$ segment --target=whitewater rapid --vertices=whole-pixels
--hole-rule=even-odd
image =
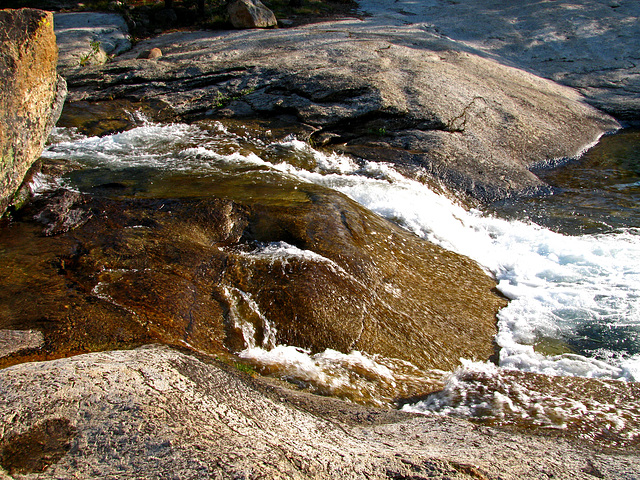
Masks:
[[[43,156],[76,162],[90,168],[118,169],[142,166],[163,170],[193,172],[199,174],[241,165],[294,177],[301,181],[317,183],[343,193],[369,209],[425,239],[473,259],[498,281],[498,290],[510,299],[509,305],[499,312],[497,342],[500,348],[499,367],[545,374],[639,381],[640,377],[640,266],[640,232],[636,227],[597,235],[564,235],[532,223],[499,218],[475,209],[466,209],[451,195],[437,193],[424,184],[404,177],[391,165],[357,160],[341,155],[323,153],[292,137],[282,141],[265,141],[245,132],[231,132],[219,122],[205,127],[181,124],[163,125],[146,123],[129,131],[101,137],[87,137],[58,129]],[[287,346],[264,346],[248,345],[244,357],[285,362]],[[312,364],[321,365],[321,361],[300,357],[301,350],[289,350],[289,360],[309,370]],[[589,347],[576,352],[571,340],[587,336],[590,332],[597,332]],[[262,255],[286,255],[286,245],[264,247]],[[384,365],[378,365],[379,378],[385,377]],[[65,187],[74,188],[64,177]]]

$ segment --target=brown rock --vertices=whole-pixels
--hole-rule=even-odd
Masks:
[[[458,366],[460,357],[483,361],[494,354],[495,314],[506,302],[492,292],[496,284],[474,262],[416,237],[368,211],[346,197],[322,187],[283,180],[276,185],[262,187],[262,200],[242,192],[252,192],[252,176],[234,178],[232,191],[218,178],[198,179],[199,188],[207,192],[207,198],[158,199],[123,199],[131,193],[125,179],[115,176],[110,183],[92,189],[100,196],[79,195],[61,191],[33,202],[16,216],[11,232],[0,232],[0,239],[7,251],[0,269],[0,328],[43,329],[49,355],[59,356],[74,352],[137,345],[151,340],[173,345],[185,344],[203,353],[236,353],[252,342],[259,346],[288,345],[319,352],[330,348],[345,353],[355,350],[409,361],[418,367],[449,370]],[[159,178],[153,179],[154,188],[166,191]],[[18,234],[22,243],[12,241]]]
[[[161,50],[158,48],[152,48],[149,52],[147,59],[153,59],[161,57],[163,55]]]
[[[53,27],[53,14],[35,9],[0,10],[0,84],[4,86],[0,92],[0,215],[11,203],[14,192],[18,189],[31,165],[40,155],[45,142],[60,113],[66,90],[64,80],[60,80],[56,73],[58,53]]]
[[[231,22],[235,28],[267,28],[276,26],[277,22],[276,18],[272,11],[267,8],[260,0],[237,0],[229,4],[228,8],[228,12]]]
[[[162,52],[161,49],[156,47],[149,50],[146,50],[140,53],[137,58],[142,59],[154,59],[158,58],[162,56]]]

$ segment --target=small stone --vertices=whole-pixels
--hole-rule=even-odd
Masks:
[[[140,53],[137,58],[140,59],[149,59],[151,60],[156,59],[162,56],[162,52],[160,48],[155,47],[149,50],[146,50]]]

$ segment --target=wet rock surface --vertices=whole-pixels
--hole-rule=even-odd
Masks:
[[[58,478],[72,475],[79,477],[134,477],[227,478],[231,477],[262,478],[366,478],[507,479],[536,478],[582,479],[603,478],[634,479],[640,466],[637,457],[620,454],[605,455],[558,437],[540,437],[511,433],[448,418],[425,417],[361,407],[331,399],[309,396],[247,377],[220,363],[155,345],[136,350],[95,353],[61,360],[23,364],[0,370],[0,387],[3,391],[0,412],[5,434],[0,449],[1,466],[16,478]],[[31,448],[18,464],[11,453],[28,444]],[[47,432],[47,441],[38,441],[43,432]]]
[[[492,291],[496,285],[474,262],[422,240],[372,214],[340,194],[318,186],[282,180],[275,186],[262,186],[262,198],[246,197],[241,183],[231,187],[213,179],[200,179],[200,190],[210,192],[207,198],[132,198],[126,184],[116,182],[94,187],[93,195],[59,191],[31,204],[3,233],[4,255],[1,302],[4,314],[1,328],[40,329],[46,338],[43,350],[24,350],[2,360],[4,364],[38,358],[159,341],[211,353],[239,352],[252,342],[259,346],[291,345],[319,352],[329,348],[344,352],[355,350],[406,360],[420,368],[449,370],[459,364],[459,358],[486,359],[492,355],[496,312],[506,302]],[[245,325],[252,329],[254,338],[247,338]],[[23,241],[11,244],[16,235]],[[46,289],[36,286],[46,281]]]
[[[0,83],[2,87],[0,94],[0,215],[4,214],[6,209],[14,200],[14,196],[34,162],[39,158],[49,133],[59,117],[66,92],[66,84],[56,73],[58,54],[53,28],[53,17],[51,13],[33,9],[0,10]]]

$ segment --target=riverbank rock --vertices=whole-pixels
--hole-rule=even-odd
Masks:
[[[528,170],[533,166],[577,156],[606,132],[619,128],[616,120],[587,105],[576,91],[520,70],[469,52],[464,46],[429,33],[419,26],[372,28],[366,21],[352,20],[292,29],[233,32],[202,32],[167,34],[139,44],[135,50],[119,57],[108,65],[79,70],[69,77],[71,101],[103,101],[116,98],[162,102],[178,117],[188,121],[206,117],[285,117],[308,126],[314,131],[309,140],[367,159],[399,164],[409,177],[435,176],[450,186],[486,201],[542,188],[542,182]],[[143,50],[160,47],[164,55],[158,62],[142,62],[134,58]]]
[[[275,16],[272,11],[267,8],[260,0],[235,0],[228,4],[227,10],[231,22],[234,27],[239,29],[256,28],[267,28],[277,26],[277,21]]]
[[[31,349],[37,349],[43,346],[43,337],[42,333],[38,331],[18,330],[0,330],[0,358],[5,357],[11,354],[22,350]]]
[[[159,341],[170,345],[186,345],[205,353],[236,353],[249,347],[260,347],[267,351],[279,345],[303,348],[314,354],[329,349],[347,354],[353,350],[409,362],[419,369],[451,370],[460,364],[460,358],[485,360],[493,355],[496,313],[507,302],[494,292],[495,284],[475,262],[422,240],[362,208],[352,200],[332,190],[283,177],[260,186],[261,196],[254,197],[257,172],[219,178],[188,179],[208,196],[192,198],[127,198],[142,187],[130,182],[142,173],[124,170],[106,185],[94,187],[92,196],[62,191],[44,197],[22,210],[10,228],[1,232],[7,255],[0,274],[0,328],[43,331],[46,346],[42,350],[24,351],[1,360],[5,364]],[[145,170],[144,177],[162,192],[167,177]]]
[[[576,89],[584,96],[587,102],[625,122],[634,125],[640,125],[640,3],[631,1],[580,0],[569,2],[529,2],[517,5],[510,1],[482,0],[471,3],[440,0],[421,2],[398,0],[360,0],[361,9],[374,17],[379,24],[403,29],[418,26],[431,33],[451,39],[473,51],[501,62],[522,68]]]
[[[61,73],[66,76],[68,70],[95,64],[104,64],[111,56],[118,55],[131,48],[131,43],[128,31],[128,27],[122,16],[115,14],[88,12],[80,12],[78,13],[59,13],[55,15],[55,30],[58,44],[60,48],[58,65]]]
[[[406,478],[417,479],[556,479],[586,480],[596,478],[634,479],[640,467],[637,455],[602,454],[593,448],[552,436],[539,437],[502,431],[444,417],[422,417],[397,412],[369,409],[331,399],[306,395],[256,380],[216,361],[192,356],[162,346],[150,346],[135,350],[94,353],[56,361],[28,363],[0,370],[0,421],[4,427],[0,448],[0,476],[7,478],[128,478],[283,478],[370,479]]]
[[[0,10],[0,83],[2,87],[0,94],[0,216],[13,201],[13,196],[33,163],[39,158],[48,135],[60,115],[66,92],[66,83],[55,74],[58,54],[53,27],[53,15],[47,12],[31,9]]]

